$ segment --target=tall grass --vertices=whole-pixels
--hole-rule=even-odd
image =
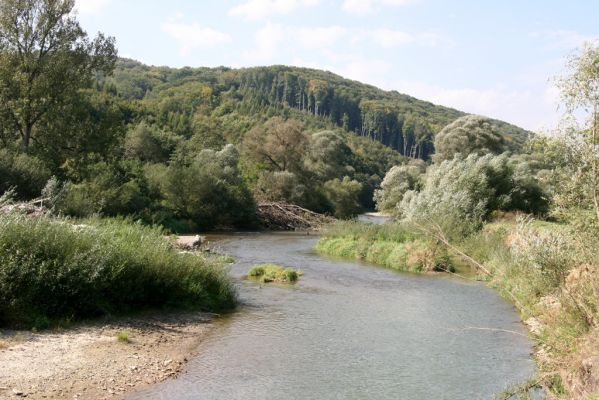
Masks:
[[[362,239],[372,241],[378,240],[385,241],[403,242],[416,239],[421,238],[421,235],[408,227],[404,225],[395,223],[377,224],[366,223],[355,220],[341,220],[334,223],[327,225],[323,231],[323,236],[331,238],[342,237],[350,237],[356,239]]]
[[[99,316],[104,314],[128,312],[146,308],[167,307],[191,307],[206,310],[216,310],[232,307],[235,303],[235,290],[221,263],[191,254],[180,254],[161,230],[121,220],[102,220],[88,221],[83,225],[76,225],[71,221],[45,217],[31,218],[18,215],[2,215],[0,219],[0,324],[43,326],[53,319],[76,319]]]
[[[260,282],[267,283],[271,282],[290,283],[296,282],[301,274],[301,273],[292,268],[285,268],[281,266],[273,264],[260,264],[252,267],[248,272],[248,277],[259,280]]]
[[[428,240],[415,231],[404,225],[396,224],[385,224],[381,225],[365,223],[357,221],[340,221],[327,226],[315,249],[322,254],[345,258],[362,260],[397,270],[415,272],[421,272],[452,269],[445,250],[432,241]]]
[[[583,360],[591,359],[599,354],[599,254],[596,250],[599,244],[597,235],[586,235],[582,232],[559,224],[541,223],[523,220],[518,223],[501,222],[487,225],[486,229],[463,240],[460,246],[464,251],[484,264],[493,273],[488,282],[518,308],[524,321],[531,327],[532,335],[538,345],[539,380],[558,398],[587,398],[581,395],[599,390],[599,383],[593,379]]]

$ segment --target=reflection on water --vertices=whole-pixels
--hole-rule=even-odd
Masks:
[[[201,345],[197,357],[190,361],[185,374],[130,397],[137,399],[410,399],[489,399],[509,385],[527,379],[535,369],[529,355],[532,346],[525,337],[500,331],[469,329],[473,327],[494,328],[524,332],[513,309],[492,291],[482,285],[446,277],[432,277],[397,273],[390,270],[320,257],[311,250],[316,241],[316,237],[297,234],[245,234],[219,241],[220,248],[238,259],[230,270],[235,277],[241,278],[253,264],[271,262],[300,269],[305,273],[295,286],[267,286],[240,279],[238,283],[242,305],[237,312],[218,321],[218,325]]]

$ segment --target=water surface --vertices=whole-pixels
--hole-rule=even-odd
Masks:
[[[317,237],[298,234],[243,234],[217,242],[221,250],[236,257],[237,262],[231,267],[232,274],[239,279],[239,292],[242,305],[237,312],[222,318],[200,346],[197,356],[188,363],[187,370],[176,379],[170,380],[130,397],[134,399],[245,399],[489,399],[509,385],[526,379],[534,372],[534,366],[529,356],[531,344],[524,336],[492,329],[510,330],[525,333],[514,309],[484,285],[448,277],[401,274],[391,270],[321,257],[312,251]],[[253,264],[272,262],[301,269],[304,274],[294,286],[261,285],[241,278]]]

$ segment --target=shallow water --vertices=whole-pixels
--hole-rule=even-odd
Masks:
[[[317,237],[297,234],[243,234],[217,242],[221,250],[236,257],[237,261],[231,268],[232,275],[240,279],[253,264],[269,262],[295,267],[305,273],[294,286],[260,285],[252,281],[240,280],[238,286],[242,305],[238,311],[217,321],[217,325],[200,346],[197,356],[188,363],[186,373],[135,395],[131,399],[412,399],[489,399],[509,385],[526,379],[534,372],[534,365],[530,358],[531,344],[526,337],[496,329],[525,333],[513,308],[484,285],[444,276],[428,276],[398,273],[391,270],[321,257],[312,251]]]
[[[359,215],[357,219],[362,222],[364,222],[376,224],[383,224],[389,222],[391,219],[391,217],[374,213],[366,213],[368,214],[363,214]]]

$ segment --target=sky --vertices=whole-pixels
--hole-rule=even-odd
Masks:
[[[92,36],[99,32],[115,37],[120,56],[132,58],[147,64],[177,67],[222,66],[239,67],[280,64],[324,69],[349,78],[461,110],[504,120],[534,131],[550,131],[558,122],[562,112],[554,78],[565,73],[565,59],[586,41],[596,42],[599,38],[599,0],[219,0],[76,0],[77,17],[85,30]]]

